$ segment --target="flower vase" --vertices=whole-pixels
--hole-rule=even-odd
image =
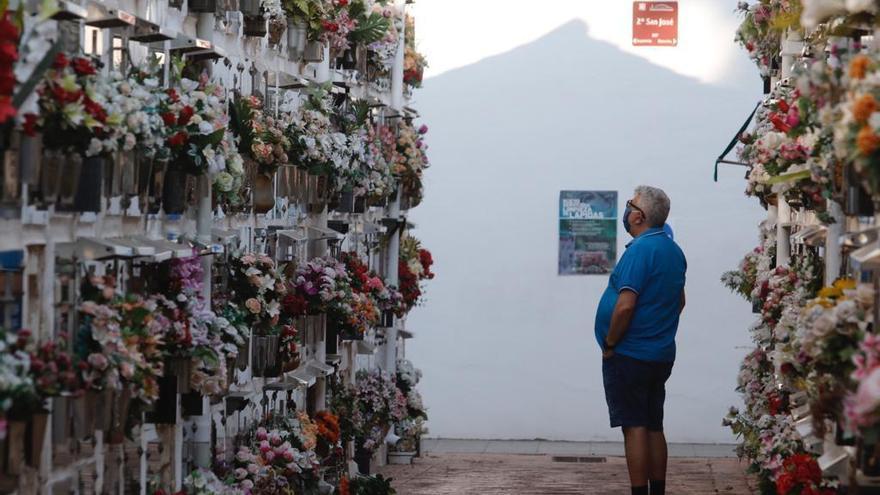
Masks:
[[[226,387],[228,390],[228,387],[235,383],[236,358],[226,358]]]
[[[190,379],[192,366],[192,362],[190,358],[187,357],[183,358],[173,358],[170,363],[170,369],[171,375],[177,377],[177,393],[184,394],[191,392],[191,381]]]
[[[344,70],[356,70],[357,66],[356,47],[351,47],[344,51],[337,65]]]
[[[267,339],[266,358],[266,366],[264,370],[264,377],[277,377],[281,375],[282,369],[282,364],[280,358],[280,350],[279,346],[280,342],[280,338],[277,334],[264,337]]]
[[[216,0],[187,0],[188,11],[191,13],[214,13],[216,10]]]
[[[316,41],[308,41],[305,46],[302,58],[304,62],[313,63],[321,63],[324,59],[324,52],[325,52],[323,43]]]
[[[121,173],[120,181],[121,185],[119,193],[124,196],[130,198],[138,195],[140,190],[140,183],[141,177],[144,173],[142,169],[149,170],[151,160],[133,151],[127,152],[120,152],[118,157],[119,163],[118,169]],[[145,166],[140,165],[142,162],[148,164]]]
[[[356,48],[355,56],[356,60],[356,65],[355,69],[362,75],[366,75],[368,70],[368,49],[363,44],[358,44]]]
[[[261,16],[261,0],[239,0],[239,9],[244,16]]]
[[[329,200],[330,188],[329,181],[329,177],[322,175],[318,175],[316,183],[316,200],[317,204],[326,204]]]
[[[159,397],[154,403],[152,412],[148,413],[146,418],[148,423],[161,424],[175,424],[177,413],[177,379],[173,376],[163,376],[158,378],[159,392]]]
[[[139,157],[135,163],[134,182],[135,187],[134,194],[137,197],[139,210],[141,212],[146,212],[148,208],[149,204],[150,193],[152,177],[154,173],[154,163],[158,163],[153,158]]]
[[[249,363],[250,349],[250,339],[244,345],[239,347],[239,351],[237,357],[235,361],[235,366],[241,371],[245,371],[247,368]]]
[[[325,335],[325,349],[327,355],[338,354],[338,349],[339,333],[337,329],[336,325],[330,325],[328,324]]]
[[[187,173],[180,167],[169,163],[165,171],[163,179],[162,198],[162,208],[166,214],[182,214],[186,208],[186,185]]]
[[[21,179],[22,183],[32,186],[38,186],[40,177],[43,152],[42,138],[42,134],[38,133],[33,136],[22,135],[21,147],[19,156]]]
[[[78,154],[71,154],[67,157],[61,150],[47,150],[44,155],[40,184],[43,201],[48,204],[55,204],[68,207],[72,206],[78,186],[82,164],[82,157]]]
[[[389,328],[393,327],[394,323],[394,312],[390,310],[386,310],[381,313],[381,322],[380,326],[384,328]]]
[[[52,406],[52,441],[53,445],[62,445],[68,442],[71,436],[71,410],[75,405],[75,398],[65,395],[51,398]]]
[[[252,343],[253,342],[251,350],[252,354],[252,375],[255,377],[263,377],[267,366],[266,362],[268,349],[268,342],[267,337],[254,335]]]
[[[103,186],[106,163],[106,158],[99,156],[93,157],[85,157],[82,161],[82,166],[73,204],[73,211],[80,212],[93,212],[97,213],[101,211],[102,187]]]
[[[25,444],[27,428],[27,423],[24,421],[17,420],[13,421],[9,421],[7,427],[7,434],[6,443],[7,449],[5,472],[10,475],[15,476],[21,474],[26,459],[25,450]]]
[[[356,441],[357,446],[356,446],[354,458],[358,468],[358,472],[363,475],[370,475],[371,469],[372,452],[362,447],[360,441]]]
[[[269,19],[268,24],[268,38],[270,46],[274,47],[279,45],[287,29],[287,21],[283,18],[276,18],[274,17]]]
[[[3,150],[2,173],[2,187],[0,187],[0,203],[12,205],[16,205],[21,197],[22,183],[20,151],[21,153],[21,133],[17,132],[10,133],[9,145]]]
[[[349,191],[340,193],[336,207],[334,209],[335,211],[345,213],[353,213],[355,204],[355,198],[353,193]]]
[[[108,389],[104,390],[91,392],[97,397],[97,406],[95,409],[95,421],[96,429],[100,430],[105,436],[109,435],[113,422],[114,391]]]
[[[46,433],[48,424],[49,414],[46,412],[40,412],[33,415],[28,425],[28,438],[27,449],[28,465],[37,469],[40,467]]]
[[[269,175],[259,172],[254,176],[254,190],[253,194],[254,208],[254,212],[258,214],[264,214],[271,210],[275,205],[274,180],[274,174]]]
[[[263,38],[267,33],[266,19],[261,16],[250,16],[246,15],[244,18],[243,32],[244,36]]]
[[[307,202],[309,190],[308,185],[308,180],[309,174],[304,170],[298,167],[294,168],[294,200],[301,205]]]
[[[295,61],[299,60],[302,56],[305,48],[306,40],[306,25],[303,23],[297,23],[292,20],[288,20],[287,33],[288,43],[287,41],[288,55],[290,60]]]
[[[129,409],[131,401],[132,391],[128,387],[113,395],[113,408],[112,421],[108,443],[113,444],[119,444],[124,443]]]
[[[88,391],[82,395],[73,399],[73,429],[75,438],[80,439],[88,438],[94,435],[97,413],[99,404],[98,404],[100,393],[95,391]]]

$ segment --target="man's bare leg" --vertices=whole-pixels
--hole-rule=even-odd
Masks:
[[[665,485],[668,456],[667,443],[663,432],[653,432],[649,431],[647,434],[648,440],[648,450],[649,454],[648,465],[648,477],[652,486],[651,494],[654,495],[665,493]]]
[[[648,483],[649,467],[649,435],[646,427],[625,427],[623,429],[625,444],[625,454],[632,488],[647,487]]]

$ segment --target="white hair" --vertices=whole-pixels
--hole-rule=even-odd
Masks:
[[[646,217],[646,220],[651,227],[661,227],[665,224],[669,214],[670,208],[670,199],[662,189],[649,186],[638,186],[633,193],[641,199],[638,206],[642,209]]]

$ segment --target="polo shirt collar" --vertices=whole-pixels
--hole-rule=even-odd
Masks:
[[[650,228],[642,233],[637,237],[633,239],[628,243],[626,245],[627,248],[637,241],[644,238],[664,233],[664,229],[661,227],[657,228]]]

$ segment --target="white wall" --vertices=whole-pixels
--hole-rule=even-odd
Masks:
[[[722,272],[735,267],[742,255],[756,245],[756,224],[764,215],[755,202],[742,196],[744,168],[724,168],[718,185],[712,182],[712,163],[759,99],[760,81],[756,76],[742,81],[740,91],[705,85],[588,38],[583,24],[574,22],[529,45],[431,79],[417,95],[424,122],[432,127],[428,137],[432,167],[427,173],[427,199],[411,216],[423,228],[415,232],[434,253],[437,278],[428,284],[426,306],[413,311],[408,325],[418,336],[408,344],[408,356],[424,370],[423,392],[430,411],[431,436],[470,438],[620,439],[620,433],[609,428],[601,378],[600,354],[593,337],[593,317],[608,277],[557,277],[559,190],[618,190],[621,204],[641,182],[665,188],[671,198],[676,237],[689,259],[689,303],[679,333],[679,357],[668,388],[666,431],[672,441],[720,442],[733,440],[719,424],[728,406],[739,401],[734,389],[739,360],[748,341],[746,329],[752,320],[749,305],[728,292],[718,281]],[[620,252],[628,239],[620,227]]]

